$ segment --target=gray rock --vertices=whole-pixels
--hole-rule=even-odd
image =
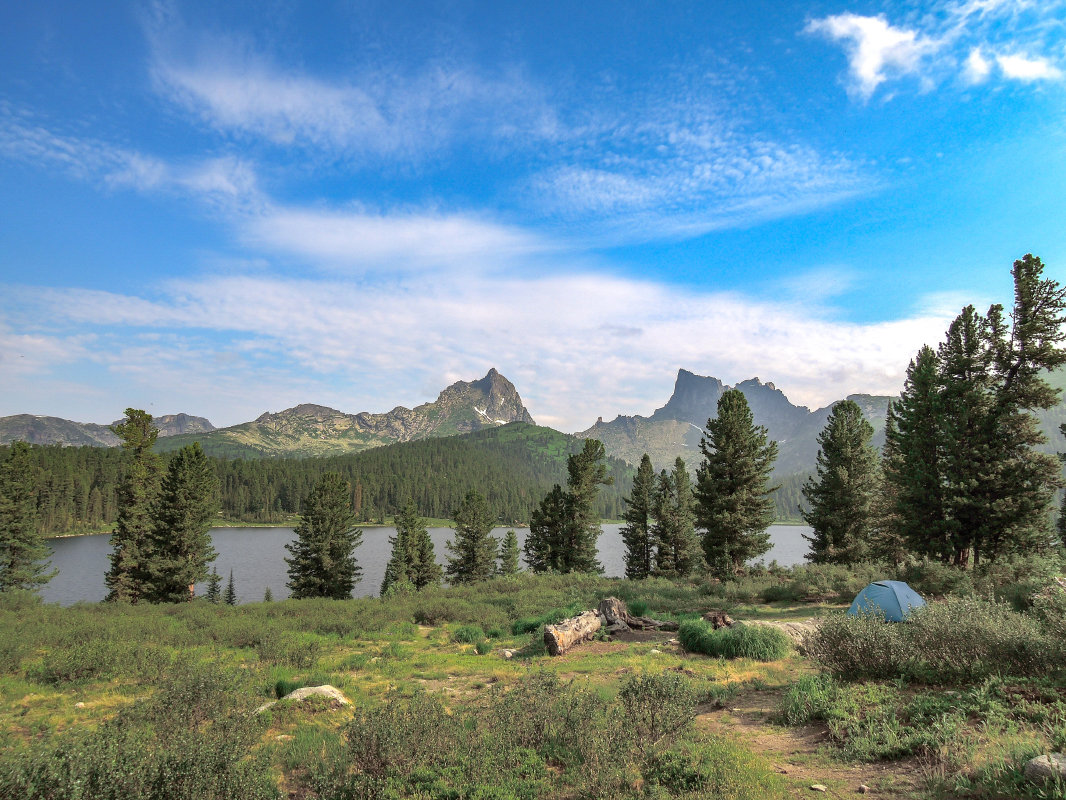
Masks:
[[[1055,780],[1066,781],[1066,753],[1051,753],[1031,759],[1024,768],[1024,774],[1027,779],[1033,782],[1043,782]]]
[[[352,703],[337,689],[330,685],[323,685],[312,687],[302,687],[286,695],[281,699],[293,702],[298,702],[310,697],[326,697],[338,705],[343,706],[348,706]],[[257,714],[275,705],[277,701],[272,701],[261,706],[256,710]]]

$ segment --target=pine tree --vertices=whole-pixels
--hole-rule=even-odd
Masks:
[[[392,548],[389,561],[387,562],[379,594],[384,597],[391,587],[395,587],[394,591],[401,590],[404,586],[408,592],[414,587],[409,576],[412,558],[411,549],[407,539],[407,528],[398,524],[396,536],[389,538]]]
[[[51,551],[38,532],[37,521],[37,495],[35,471],[28,444],[18,441],[13,444],[8,457],[0,466],[0,592],[15,589],[34,591],[58,574],[56,570],[49,570],[48,558]]]
[[[898,464],[899,460],[894,444],[897,434],[894,419],[890,413],[886,421],[886,440],[882,453],[882,479],[879,484],[879,490],[875,496],[873,506],[873,523],[870,542],[870,555],[873,560],[891,564],[897,568],[907,561],[911,552],[907,542],[901,532],[902,527],[898,509],[899,503],[899,494],[896,485],[889,481],[886,474],[890,464]]]
[[[233,571],[231,568],[228,581],[222,597],[224,604],[231,606],[235,606],[238,599],[235,584]]]
[[[695,531],[694,501],[689,474],[684,461],[678,456],[672,474],[663,470],[660,475],[652,503],[655,520],[651,533],[655,550],[655,574],[673,577],[690,575],[700,567],[703,561],[700,543]]]
[[[498,574],[502,576],[509,576],[517,574],[520,570],[519,549],[517,536],[514,530],[508,530],[500,546]]]
[[[568,498],[567,544],[563,572],[598,573],[604,571],[598,560],[596,543],[601,532],[600,519],[594,509],[600,486],[613,484],[613,478],[607,476],[605,461],[606,455],[603,443],[594,439],[585,439],[581,453],[570,455],[568,459]]]
[[[567,496],[559,484],[555,484],[531,515],[529,532],[523,547],[527,564],[532,572],[552,572],[561,573],[565,571],[566,559],[565,547],[569,513]]]
[[[708,566],[714,573],[724,576],[739,571],[748,560],[758,557],[770,549],[770,536],[767,529],[774,519],[774,504],[769,495],[777,488],[767,485],[777,453],[776,442],[768,441],[766,428],[755,425],[745,397],[739,390],[733,389],[723,393],[719,399],[716,418],[709,419],[701,447],[704,459],[697,474],[696,495],[696,520],[703,533],[702,542]]]
[[[324,474],[314,485],[302,502],[301,519],[295,529],[296,540],[286,545],[293,557],[284,559],[288,565],[289,586],[292,598],[323,597],[341,599],[348,599],[362,572],[353,553],[362,540],[362,531],[355,527],[355,516],[351,508],[351,485],[338,474],[330,472]]]
[[[625,547],[625,577],[631,579],[644,579],[652,573],[654,549],[651,536],[652,514],[652,498],[655,488],[655,476],[649,455],[645,453],[642,457],[634,478],[631,496],[624,499],[626,507],[622,518],[627,522],[620,530]]]
[[[434,547],[424,520],[418,514],[413,500],[409,500],[404,508],[396,517],[394,521],[397,532],[396,537],[389,537],[392,548],[390,559],[386,567],[381,588],[382,597],[393,586],[408,584],[419,591],[429,585],[439,585],[442,572],[440,565],[436,561]]]
[[[487,580],[493,576],[496,564],[497,540],[490,535],[494,522],[484,498],[475,491],[469,491],[453,514],[456,525],[454,539],[448,541],[447,548],[450,553],[445,571],[448,581],[453,585],[471,583]]]
[[[208,602],[214,604],[218,604],[221,599],[221,578],[214,567],[211,573],[207,578],[208,582],[205,597]]]
[[[272,602],[273,598],[272,591],[269,586],[265,588],[263,602]]]
[[[219,509],[219,483],[212,466],[197,442],[180,449],[172,458],[162,483],[147,549],[146,571],[148,579],[144,598],[154,602],[179,602],[191,600],[193,586],[207,577],[209,564],[217,557],[210,535],[210,527]]]
[[[855,401],[845,400],[834,405],[825,427],[818,437],[820,448],[817,458],[815,475],[803,487],[803,495],[811,509],[802,513],[803,519],[813,528],[813,536],[803,536],[812,546],[807,558],[814,563],[834,563],[851,564],[865,559],[869,554],[871,538],[875,522],[874,511],[879,482],[878,454],[870,444],[874,431]]]
[[[158,495],[162,468],[160,458],[152,450],[159,432],[152,423],[152,416],[144,411],[128,408],[124,420],[112,427],[112,431],[122,439],[122,447],[131,456],[118,492],[118,515],[110,542],[113,550],[109,558],[111,567],[105,577],[109,601],[136,602],[146,592],[148,585],[149,538],[153,527],[153,511]]]

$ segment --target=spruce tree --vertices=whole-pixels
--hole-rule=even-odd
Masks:
[[[897,568],[908,560],[911,550],[901,531],[902,527],[898,508],[899,504],[899,496],[897,486],[886,477],[890,464],[898,464],[899,460],[894,443],[897,435],[894,419],[890,413],[886,420],[886,440],[882,453],[882,476],[873,506],[873,525],[870,542],[870,555],[873,560],[891,564]]]
[[[642,457],[634,478],[631,496],[624,499],[626,506],[623,517],[626,523],[620,530],[625,547],[625,577],[631,579],[644,579],[652,573],[654,548],[651,536],[652,514],[652,498],[655,488],[655,476],[649,455],[645,453]]]
[[[28,444],[18,441],[13,443],[8,457],[0,466],[0,591],[19,589],[35,591],[58,573],[50,569],[47,560],[51,551],[37,530],[37,482]]]
[[[414,588],[409,575],[412,557],[411,549],[407,539],[407,528],[398,524],[396,536],[389,538],[392,548],[389,560],[386,565],[380,590],[380,594],[383,598],[392,587],[394,591],[409,591]]]
[[[509,576],[517,574],[520,570],[520,560],[518,541],[517,536],[514,530],[508,530],[500,546],[498,574],[502,576]]]
[[[286,557],[289,579],[287,583],[293,598],[321,597],[339,599],[349,598],[356,583],[360,580],[362,571],[353,553],[362,541],[362,531],[355,526],[355,516],[351,508],[351,485],[337,473],[324,473],[302,501],[301,518],[295,529],[296,539],[285,547],[293,556]]]
[[[392,549],[381,587],[382,596],[393,586],[408,584],[413,588],[419,590],[429,585],[437,585],[440,581],[442,572],[440,565],[436,561],[434,547],[424,520],[418,514],[413,500],[408,500],[403,510],[396,515],[394,522],[397,532],[396,536],[389,539]]]
[[[665,469],[661,472],[652,502],[655,521],[651,531],[655,552],[655,573],[662,576],[678,577],[690,575],[702,566],[703,560],[700,541],[695,531],[694,501],[689,473],[683,460],[679,456],[675,461],[674,470],[669,474]]]
[[[153,513],[158,495],[162,469],[160,457],[152,451],[159,430],[152,424],[152,416],[144,411],[128,408],[124,420],[112,427],[112,431],[122,439],[122,446],[130,458],[118,491],[118,514],[111,540],[110,568],[104,579],[109,591],[106,600],[121,602],[137,602],[148,589],[149,541],[153,526]]]
[[[228,581],[222,597],[224,604],[231,606],[235,606],[238,599],[235,584],[233,571],[231,568]]]
[[[703,533],[702,542],[708,566],[716,575],[725,576],[740,570],[746,562],[767,552],[771,545],[767,529],[774,519],[774,504],[769,495],[777,488],[769,486],[769,478],[777,452],[776,442],[768,441],[766,428],[754,425],[752,414],[744,396],[739,390],[733,389],[723,393],[718,402],[716,418],[709,419],[701,447],[704,458],[698,472],[695,492],[697,522]]]
[[[597,541],[601,532],[600,519],[594,508],[600,485],[611,485],[614,478],[608,477],[605,463],[606,455],[603,443],[594,439],[586,439],[580,453],[570,455],[568,459],[568,498],[567,546],[564,552],[565,560],[563,572],[599,573],[603,571],[597,557]]]
[[[213,568],[207,579],[208,583],[206,588],[205,597],[208,602],[214,604],[218,604],[221,599],[221,578],[217,572],[217,569]]]
[[[569,515],[569,505],[567,495],[559,484],[555,484],[531,515],[529,532],[524,545],[525,558],[531,572],[564,572],[567,561],[566,556],[566,538]]]
[[[264,593],[263,602],[272,602],[273,598],[272,591],[269,586],[265,588]]]
[[[812,547],[807,557],[812,563],[830,563],[853,564],[869,556],[871,536],[875,525],[874,512],[879,483],[878,454],[870,444],[874,431],[863,415],[861,408],[854,401],[846,400],[834,405],[825,427],[817,439],[820,447],[816,463],[816,473],[804,486],[802,491],[810,510],[801,512],[804,520],[813,528],[813,536],[804,536]]]
[[[454,539],[447,541],[447,548],[451,554],[444,572],[452,585],[472,583],[487,580],[493,576],[496,564],[497,540],[491,536],[494,520],[483,497],[477,491],[469,491],[453,514],[456,525]]]
[[[199,442],[181,448],[172,458],[163,480],[148,542],[147,581],[144,598],[154,602],[179,602],[191,600],[193,586],[207,577],[209,564],[218,556],[212,545],[210,529],[219,509],[219,483],[212,466],[203,452]]]

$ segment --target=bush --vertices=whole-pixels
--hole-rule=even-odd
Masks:
[[[630,676],[623,683],[618,694],[626,727],[641,753],[647,754],[652,747],[668,736],[678,736],[694,719],[697,694],[694,686],[686,677],[675,672],[665,672],[657,675]]]
[[[492,645],[486,640],[481,640],[475,643],[475,652],[479,655],[485,655],[492,651]]]
[[[648,603],[642,600],[630,600],[626,605],[629,614],[636,617],[643,617],[647,615],[648,609]]]
[[[836,692],[837,686],[832,677],[827,675],[808,675],[802,677],[788,688],[784,696],[779,716],[784,723],[791,725],[799,725],[818,720],[824,720],[832,704]]]
[[[788,636],[780,630],[769,626],[737,624],[732,627],[716,629],[703,620],[689,620],[681,624],[679,631],[679,641],[687,650],[725,658],[748,658],[761,661],[773,661],[785,657],[791,649],[791,642]]]
[[[467,625],[460,627],[452,633],[452,637],[454,641],[458,643],[473,644],[485,639],[485,634],[481,627],[476,625]]]

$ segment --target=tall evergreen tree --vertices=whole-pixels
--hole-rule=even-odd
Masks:
[[[672,473],[662,470],[652,502],[655,522],[652,528],[652,535],[655,551],[655,572],[660,575],[673,577],[690,575],[703,565],[700,541],[695,531],[694,500],[690,477],[684,461],[678,456]]]
[[[879,483],[878,454],[870,444],[874,431],[863,415],[861,408],[854,401],[846,400],[834,405],[825,427],[818,437],[820,448],[817,458],[815,475],[803,486],[803,494],[811,509],[802,513],[803,519],[813,528],[813,536],[803,536],[812,546],[807,558],[814,563],[837,563],[850,564],[864,559],[869,555],[871,538],[876,522],[874,512]]]
[[[207,579],[208,583],[206,588],[205,597],[208,602],[214,604],[218,604],[221,599],[221,578],[214,567],[213,568]]]
[[[620,530],[625,547],[625,576],[630,579],[643,579],[652,574],[654,547],[651,535],[652,517],[652,498],[655,488],[655,476],[649,455],[645,453],[642,457],[634,478],[631,497],[623,499],[627,507],[622,516],[626,523]]]
[[[883,469],[885,493],[884,538],[903,540],[909,552],[946,561],[952,552],[951,531],[947,515],[945,497],[944,433],[942,421],[945,414],[936,351],[925,345],[910,363],[901,397],[890,405],[886,429],[886,443],[883,455]]]
[[[56,570],[50,570],[47,560],[51,551],[38,532],[37,523],[37,482],[29,446],[23,441],[13,443],[9,456],[0,466],[0,591],[19,589],[34,591],[58,574]]]
[[[228,581],[222,597],[223,601],[226,605],[233,606],[237,604],[238,597],[235,587],[234,574],[231,568]]]
[[[153,527],[153,512],[158,495],[162,469],[160,457],[152,451],[159,430],[152,424],[152,416],[143,410],[128,408],[124,420],[112,427],[112,431],[122,439],[122,446],[130,456],[126,471],[118,490],[118,514],[111,540],[110,568],[104,579],[109,591],[107,600],[122,602],[137,602],[148,589],[149,538]]]
[[[911,550],[901,531],[902,526],[899,514],[899,494],[896,485],[887,479],[888,464],[897,464],[899,459],[894,444],[897,434],[894,419],[890,413],[886,421],[886,441],[882,453],[882,476],[873,506],[873,525],[870,542],[870,556],[875,560],[892,564],[899,568],[910,556]]]
[[[210,527],[219,510],[219,482],[212,466],[203,452],[199,442],[181,448],[172,458],[162,482],[148,545],[146,571],[148,580],[144,597],[152,602],[178,602],[191,600],[193,586],[207,577],[209,564],[218,556],[211,542]]]
[[[389,560],[386,565],[380,590],[380,594],[383,598],[391,588],[395,591],[410,592],[414,587],[410,577],[412,556],[411,549],[407,536],[407,530],[405,526],[397,524],[397,534],[389,539],[392,548]]]
[[[447,548],[451,554],[444,572],[452,585],[470,583],[487,580],[493,576],[496,564],[497,540],[491,536],[494,520],[483,497],[477,491],[469,491],[454,513],[456,526],[454,539],[448,541]]]
[[[301,519],[295,529],[296,539],[285,547],[293,556],[284,560],[288,563],[289,586],[292,598],[321,597],[340,599],[349,598],[356,583],[360,580],[362,571],[357,562],[354,551],[362,542],[362,531],[356,527],[354,514],[351,507],[351,485],[337,473],[325,473],[315,484],[302,502]]]
[[[567,495],[559,484],[555,484],[531,515],[529,532],[524,545],[525,558],[531,572],[564,572],[567,561],[565,549],[569,514],[569,505]]]
[[[409,583],[414,589],[421,589],[426,586],[439,584],[442,574],[440,565],[436,562],[434,548],[424,520],[419,515],[412,499],[408,501],[402,511],[396,515],[394,522],[397,532],[396,537],[390,537],[392,551],[383,579],[381,590],[383,596],[391,586]]]
[[[594,509],[600,486],[613,484],[613,478],[607,476],[605,447],[601,441],[587,438],[580,453],[568,456],[568,544],[563,572],[603,572],[597,557],[597,541],[601,532],[600,518]]]
[[[724,575],[740,570],[747,561],[770,550],[770,536],[767,529],[774,519],[774,504],[769,495],[777,488],[769,486],[769,478],[777,452],[777,442],[768,441],[766,428],[754,425],[753,416],[742,392],[732,389],[723,393],[719,399],[716,418],[709,419],[701,447],[704,459],[698,471],[695,493],[697,524],[703,531],[702,542],[708,566],[715,574]]]
[[[508,530],[500,546],[498,574],[502,576],[509,576],[517,574],[520,570],[519,549],[517,536],[514,530]]]

